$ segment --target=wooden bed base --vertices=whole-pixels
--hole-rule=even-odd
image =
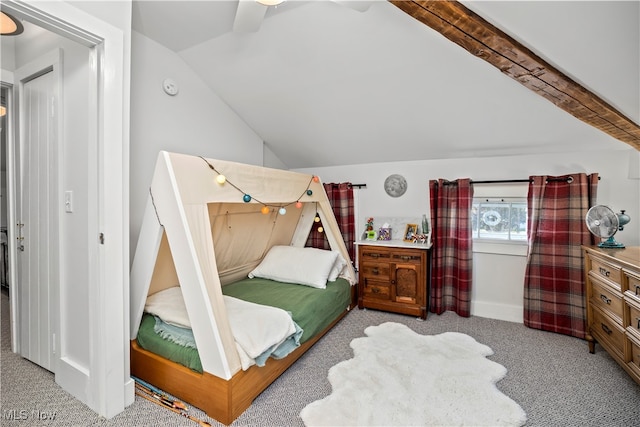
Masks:
[[[278,360],[270,358],[263,367],[252,366],[245,371],[239,371],[229,380],[222,379],[206,372],[200,374],[180,364],[171,361],[146,350],[140,347],[135,339],[131,341],[131,374],[204,411],[210,417],[226,425],[230,424],[248,408],[256,397],[263,391],[345,316],[350,311],[345,311],[325,329],[315,336],[304,343],[286,357]]]

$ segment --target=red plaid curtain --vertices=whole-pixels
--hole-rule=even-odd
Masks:
[[[472,242],[471,223],[470,219],[473,195],[473,189],[470,179],[461,179],[450,182],[441,179],[429,181],[432,226],[433,230],[432,264],[431,275],[430,302],[430,311],[439,314],[449,310],[455,311],[459,316],[470,317],[470,312],[472,277]]]
[[[355,251],[354,247],[355,235],[355,223],[354,206],[353,189],[351,183],[324,183],[323,185],[327,195],[351,260],[355,260]],[[323,249],[331,249],[325,234],[317,231],[318,227],[322,226],[322,222],[314,223],[307,241],[306,246]]]
[[[595,204],[597,195],[598,173],[588,175],[582,173],[557,177],[543,176],[532,176],[528,194],[528,238],[529,246],[524,288],[524,324],[529,327],[573,336],[585,339],[586,320],[583,255],[581,245],[589,245],[593,243],[592,236],[585,224],[585,217],[589,208]]]

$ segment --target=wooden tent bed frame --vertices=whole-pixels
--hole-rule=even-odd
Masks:
[[[283,359],[269,358],[263,368],[254,365],[245,371],[239,371],[228,381],[205,372],[201,374],[186,367],[142,348],[135,339],[131,341],[131,374],[202,410],[210,417],[226,425],[230,424],[244,412],[260,394],[329,331],[355,307],[355,287],[352,287],[352,302],[348,310],[346,310],[326,328],[308,340]]]
[[[204,411],[208,416],[229,425],[252,404],[253,400],[346,315],[355,305],[356,276],[330,204],[321,182],[315,176],[175,153],[159,153],[130,275],[130,370],[131,374]],[[264,367],[251,366],[248,370],[242,370],[223,302],[222,286],[245,277],[257,265],[272,246],[285,244],[296,247],[304,247],[315,216],[320,216],[331,249],[340,253],[348,262],[341,275],[351,283],[351,304],[329,326],[282,359],[268,359]],[[140,347],[136,339],[147,296],[177,284],[180,285],[196,342],[203,370],[202,374]],[[274,217],[273,226],[257,221],[227,223],[245,218],[248,208],[260,215],[261,203],[271,206],[288,206],[297,201],[303,205],[298,208],[291,208],[287,214]],[[247,247],[233,247],[239,252],[229,257],[229,247],[251,236],[256,236],[267,231],[271,232],[259,248],[254,241],[247,254]],[[214,180],[216,173],[223,173],[254,198],[238,203],[243,195],[235,185],[217,185]],[[218,255],[215,250],[214,234],[225,251]],[[234,210],[239,213],[235,220],[227,220]],[[214,224],[215,215],[224,219]]]

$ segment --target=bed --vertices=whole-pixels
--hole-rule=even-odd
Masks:
[[[266,299],[269,304],[277,304],[281,308],[291,310],[293,319],[305,330],[299,347],[282,359],[268,359],[263,367],[255,365],[234,375],[230,382],[202,371],[197,350],[180,346],[162,338],[154,332],[152,316],[147,314],[143,319],[137,339],[131,342],[131,374],[144,380],[204,411],[209,416],[225,424],[230,424],[250,406],[254,399],[325,334],[354,307],[354,288],[344,279],[339,279],[334,282],[329,282],[326,291],[262,279],[248,279],[223,287],[223,293],[236,295],[254,302],[261,301],[267,287],[276,291]],[[307,316],[307,319],[300,320],[297,313],[301,311],[294,301],[303,299],[305,307],[314,306],[313,312],[323,313],[320,319]],[[290,292],[299,291],[294,298],[279,299],[275,295]],[[173,361],[159,354],[181,361]],[[320,299],[323,304],[313,304]]]
[[[316,176],[182,154],[160,152],[145,209],[130,276],[130,373],[204,411],[211,417],[228,425],[250,406],[253,400],[354,307],[356,275],[322,183]],[[302,331],[298,346],[285,358],[270,357],[258,365],[245,366],[242,360],[230,313],[228,297],[285,310]],[[158,293],[179,286],[197,350],[189,356],[192,362],[176,359],[153,345],[153,335],[144,336],[149,320],[144,313],[148,300]],[[320,219],[330,249],[309,256],[305,244],[316,219]],[[305,304],[313,306],[310,324],[300,319],[297,312]],[[323,308],[319,308],[317,295],[331,295],[334,287],[341,291]],[[294,297],[298,288],[311,293],[300,297]],[[269,288],[258,296],[255,291]]]
[[[180,287],[171,287],[155,294],[147,299],[163,294],[167,295],[163,300],[154,299],[154,303],[146,306],[136,339],[131,341],[131,374],[203,410],[211,417],[225,424],[229,424],[250,406],[252,401],[355,306],[355,287],[344,277],[326,277],[320,287],[291,283],[294,277],[304,271],[307,280],[310,272],[300,259],[294,261],[300,270],[291,277],[285,277],[286,282],[255,276],[255,274],[272,277],[275,270],[264,271],[266,265],[272,265],[275,259],[266,257],[262,264],[251,272],[249,277],[223,286],[222,291],[227,305],[241,301],[249,307],[251,313],[245,314],[247,310],[242,311],[244,317],[239,317],[230,309],[231,324],[238,323],[246,324],[247,330],[258,329],[260,325],[252,325],[251,314],[262,307],[275,308],[287,314],[295,327],[296,345],[288,345],[286,353],[265,357],[257,362],[251,358],[252,363],[246,364],[247,354],[242,357],[242,369],[228,381],[203,371],[197,347],[167,336],[163,328],[187,330],[185,303],[174,292],[180,293]],[[278,257],[275,262],[282,264],[278,269],[291,264],[292,257],[299,249],[284,247],[273,247],[269,253]],[[179,309],[166,310],[168,295],[180,300]],[[347,263],[336,254],[336,267],[342,269]],[[303,252],[311,252],[316,256],[322,253],[306,247]],[[282,347],[272,348],[267,343],[265,348],[271,348],[270,353]],[[241,346],[237,345],[238,353],[243,353]],[[332,276],[338,276],[338,270]]]

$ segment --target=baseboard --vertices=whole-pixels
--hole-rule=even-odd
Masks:
[[[89,397],[88,393],[90,377],[87,369],[68,358],[64,357],[59,360],[56,368],[55,381],[64,389],[79,400],[91,407],[92,406],[88,403]]]
[[[523,306],[500,304],[489,302],[476,301],[471,303],[471,315],[481,317],[499,320],[510,321],[510,322],[523,323]]]

